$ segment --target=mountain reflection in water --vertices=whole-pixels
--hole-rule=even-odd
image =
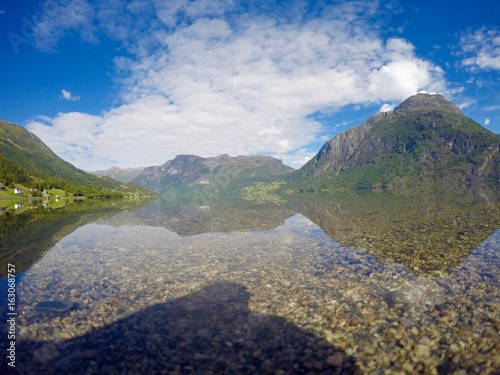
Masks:
[[[210,232],[229,233],[235,231],[247,231],[268,230],[283,224],[286,219],[297,213],[301,213],[321,228],[329,237],[343,245],[368,252],[383,262],[402,264],[418,274],[443,275],[459,265],[466,256],[500,226],[500,205],[497,192],[481,190],[477,192],[468,191],[454,194],[413,192],[404,194],[377,192],[330,194],[305,194],[280,205],[274,203],[256,204],[242,201],[230,202],[220,201],[204,202],[196,204],[168,204],[158,201],[138,209],[125,218],[139,224],[164,227],[183,236]],[[121,216],[113,218],[118,225]]]
[[[497,337],[500,326],[500,240],[498,202],[488,192],[475,195],[433,195],[416,193],[406,196],[384,193],[325,196],[312,194],[300,196],[281,205],[212,200],[183,205],[158,201],[137,209],[123,210],[113,216],[105,215],[77,229],[53,245],[43,259],[27,270],[17,285],[19,313],[17,346],[20,370],[26,373],[215,373],[322,373],[326,374],[383,372],[392,373],[494,373],[500,369],[500,344]],[[76,308],[44,314],[36,309],[37,304],[47,301],[63,301]]]

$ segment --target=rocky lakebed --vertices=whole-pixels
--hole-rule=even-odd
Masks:
[[[420,275],[403,265],[380,262],[376,257],[334,241],[304,215],[296,214],[274,229],[181,235],[160,226],[149,226],[125,214],[84,225],[58,242],[43,258],[20,276],[17,286],[18,312],[15,373],[24,374],[388,374],[498,374],[500,370],[500,230],[496,231],[470,253],[461,264],[444,276]]]

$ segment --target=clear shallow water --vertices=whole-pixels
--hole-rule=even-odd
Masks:
[[[270,214],[263,216],[250,208],[243,215],[247,220],[236,220],[242,207],[232,210],[228,207],[213,216],[214,206],[179,206],[154,205],[98,220],[82,226],[56,243],[42,259],[25,272],[17,287],[19,311],[17,349],[17,371],[21,373],[256,373],[462,373],[493,373],[500,369],[500,344],[498,336],[500,325],[500,231],[495,231],[443,277],[417,276],[412,268],[397,264],[385,263],[363,251],[343,246],[325,234],[323,230],[302,214],[289,215],[293,208],[269,208]],[[39,310],[37,304],[44,301],[64,301],[75,305],[66,311]]]

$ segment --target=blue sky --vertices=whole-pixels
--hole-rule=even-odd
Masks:
[[[105,169],[113,165],[133,167],[161,164],[179,154],[195,154],[200,156],[265,154],[280,158],[288,165],[299,167],[315,154],[324,142],[339,132],[360,124],[376,111],[390,109],[409,96],[422,91],[440,93],[457,104],[467,115],[495,133],[500,133],[500,2],[488,0],[466,1],[422,0],[326,1],[142,0],[129,1],[63,0],[26,1],[0,0],[0,118],[26,127],[37,135],[62,158],[85,170]]]

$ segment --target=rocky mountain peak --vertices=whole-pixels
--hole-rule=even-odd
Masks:
[[[176,156],[175,157],[171,162],[185,162],[190,163],[202,160],[202,158],[198,156],[195,155],[181,154]]]
[[[407,112],[424,109],[429,110],[450,111],[458,114],[463,115],[463,112],[454,104],[450,101],[446,99],[441,95],[437,94],[431,94],[419,93],[408,98],[402,102],[395,108],[394,112]]]
[[[454,179],[462,178],[462,181],[497,181],[500,171],[497,166],[500,155],[498,151],[499,137],[465,116],[460,109],[441,95],[417,94],[403,101],[394,111],[377,113],[359,126],[338,134],[324,145],[316,155],[297,172],[301,177],[317,178],[326,171],[332,176],[344,175],[344,181],[356,181],[370,186],[391,179],[387,176],[407,175],[421,173],[434,177],[438,174]]]

